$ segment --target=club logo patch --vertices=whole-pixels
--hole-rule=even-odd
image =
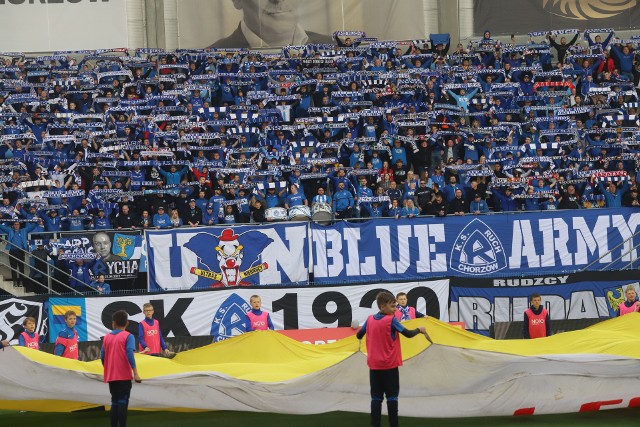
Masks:
[[[502,244],[497,235],[482,221],[478,219],[474,219],[461,231],[454,243],[450,259],[450,268],[464,274],[473,275],[482,275],[499,271],[507,267],[506,255]]]
[[[246,314],[251,308],[249,304],[236,293],[231,295],[221,304],[212,321],[211,334],[214,338],[214,342],[218,342],[229,338],[243,334],[246,330],[245,328]]]

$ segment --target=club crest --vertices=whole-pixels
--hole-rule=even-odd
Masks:
[[[461,231],[454,243],[450,259],[450,264],[451,268],[461,273],[471,275],[482,275],[499,271],[507,267],[506,257],[504,249],[502,244],[495,232],[488,227],[484,222],[478,219],[474,219]]]
[[[214,342],[218,342],[246,332],[245,326],[246,314],[250,309],[250,305],[238,295],[234,293],[227,298],[220,306],[213,318],[211,330],[211,334],[214,338]]]

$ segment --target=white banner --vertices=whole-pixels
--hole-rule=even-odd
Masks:
[[[165,231],[146,231],[149,267],[149,291],[200,289],[243,286],[300,284],[308,281],[308,258],[309,248],[306,223],[296,222],[287,222],[263,226],[254,225],[246,226],[183,228]]]
[[[71,1],[65,0],[49,1],[45,4],[41,1],[11,0],[0,0],[0,51],[41,52],[127,47],[128,43],[126,0],[79,0]]]
[[[409,304],[420,312],[447,322],[449,318],[448,310],[449,280],[366,285],[350,285],[329,287],[225,289],[214,291],[119,297],[98,297],[85,299],[88,341],[98,340],[111,330],[111,315],[118,310],[126,310],[130,316],[130,329],[137,334],[137,322],[143,321],[142,305],[151,301],[155,310],[155,318],[159,320],[164,333],[170,336],[196,336],[213,335],[217,341],[244,333],[245,313],[250,309],[249,300],[254,293],[261,297],[263,309],[270,313],[275,329],[306,329],[328,327],[348,327],[355,321],[362,324],[369,315],[377,311],[375,297],[380,290],[386,289],[395,295],[400,292],[407,292]]]

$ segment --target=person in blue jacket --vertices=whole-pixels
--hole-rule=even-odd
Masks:
[[[74,261],[68,261],[67,264],[68,267],[71,271],[71,279],[70,286],[81,291],[85,291],[88,290],[87,287],[90,287],[90,264],[85,263],[83,259],[78,259]]]
[[[108,216],[106,216],[104,209],[100,208],[98,211],[98,215],[93,217],[92,224],[94,230],[107,230],[113,228],[110,220]]]
[[[334,213],[337,219],[351,218],[354,205],[354,200],[353,196],[351,192],[345,188],[345,182],[339,182],[338,187],[338,191],[335,192],[333,196],[333,203]]]
[[[175,165],[171,165],[169,173],[161,168],[158,169],[160,174],[166,180],[166,185],[179,185],[183,176],[187,173],[189,169],[188,166],[184,166],[179,172]]]
[[[165,213],[164,208],[165,207],[159,206],[158,211],[153,217],[153,226],[157,228],[171,228],[172,226],[171,219],[169,215]]]
[[[504,192],[504,194],[497,188],[492,189],[492,193],[495,198],[499,203],[500,211],[505,212],[517,211],[517,201],[513,197],[513,189],[509,186]]]
[[[106,295],[111,293],[111,291],[110,284],[106,283],[104,275],[100,274],[97,278],[97,279],[92,281],[91,280],[90,287],[96,291],[101,294],[105,294]]]
[[[629,188],[629,184],[627,180],[624,180],[621,188],[619,189],[615,182],[609,182],[606,188],[601,180],[598,184],[598,187],[603,195],[604,195],[606,207],[610,208],[615,207],[622,207],[622,198],[624,194]]]
[[[60,218],[58,216],[58,211],[54,209],[53,210],[49,210],[47,214],[41,216],[44,222],[46,232],[54,232],[61,231],[62,226]]]
[[[12,227],[8,227],[5,223],[0,224],[0,230],[7,235],[8,247],[12,281],[15,286],[23,286],[27,279],[24,275],[25,257],[25,253],[28,249],[28,234],[36,227],[37,223],[28,223],[25,228],[21,228],[21,223],[17,221],[13,223]]]

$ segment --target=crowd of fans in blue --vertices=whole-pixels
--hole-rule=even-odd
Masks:
[[[35,58],[18,53],[0,53],[0,157],[3,230],[20,246],[26,232],[151,228],[261,222],[311,216],[311,204],[336,218],[443,216],[506,211],[638,206],[637,175],[640,152],[638,85],[640,77],[640,36],[621,41],[610,28],[579,33],[573,29],[531,34],[529,44],[502,43],[487,31],[481,39],[450,49],[447,35],[405,42],[375,41],[358,32],[341,32],[334,45],[288,46],[275,53],[236,49],[178,50],[172,53],[154,49],[59,52]]]

